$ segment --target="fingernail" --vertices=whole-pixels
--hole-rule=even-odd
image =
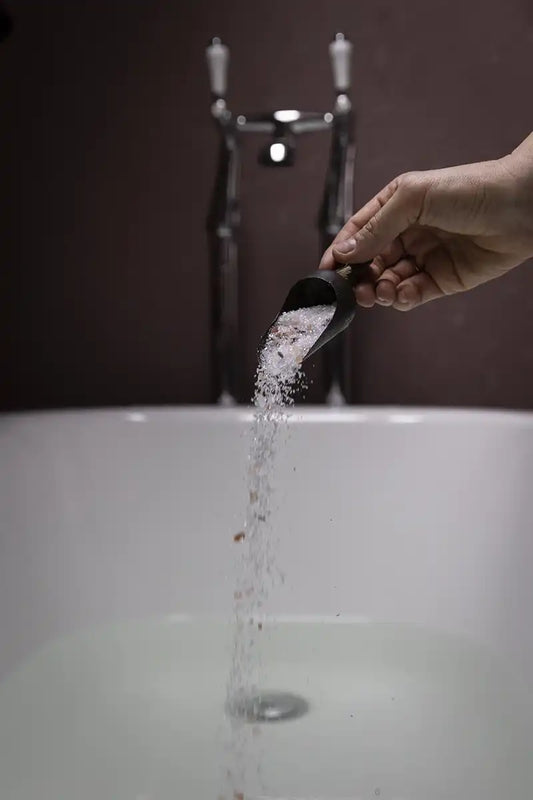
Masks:
[[[399,304],[404,305],[408,305],[410,301],[409,300],[405,293],[401,292],[398,292],[398,300]]]
[[[334,246],[334,250],[342,254],[346,254],[354,250],[356,246],[356,242],[353,237],[348,239],[341,242]]]
[[[386,301],[387,299],[386,294],[385,287],[380,284],[380,282],[378,282],[376,286],[376,295],[380,301]]]

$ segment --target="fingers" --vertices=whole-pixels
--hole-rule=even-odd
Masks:
[[[359,229],[342,242],[336,243],[331,250],[335,260],[341,263],[355,263],[370,260],[392,244],[399,236],[416,223],[422,212],[427,183],[423,172],[419,175],[409,174],[395,179],[352,219],[353,225]],[[369,218],[365,220],[369,213]]]
[[[410,258],[403,258],[394,267],[384,270],[375,287],[376,303],[384,307],[392,307],[397,310],[408,311],[422,304],[443,296],[443,292],[439,287],[429,272],[418,271],[414,259]]]
[[[384,307],[390,307],[400,311],[409,311],[425,303],[442,297],[443,294],[429,273],[418,272],[404,280],[399,278],[393,279],[395,272],[393,268],[374,286],[367,283],[358,285],[355,290],[356,301],[362,308],[371,308],[377,304]],[[411,264],[411,270],[415,268]],[[399,283],[394,282],[399,279]]]
[[[369,201],[348,221],[337,235],[331,245],[325,252],[319,265],[319,269],[334,269],[336,261],[333,251],[339,243],[354,238],[361,228],[369,222],[377,213],[384,204],[392,195],[395,190],[394,181],[387,186],[377,195]],[[346,259],[341,262],[346,264]]]
[[[356,233],[358,229],[355,221],[355,217],[352,217],[344,226],[332,243],[326,250],[323,255],[319,265],[319,269],[334,269],[336,265],[335,259],[333,255],[333,249],[335,245],[344,240],[351,237]]]
[[[368,309],[373,307],[376,303],[376,296],[375,287],[369,283],[362,283],[357,286],[354,291],[357,304],[362,307]]]
[[[418,273],[413,259],[408,258],[404,258],[391,268],[384,270],[376,285],[376,299],[378,304],[386,307],[393,306],[397,300],[397,287],[404,281]]]
[[[383,265],[377,261],[369,265],[365,280],[357,284],[354,290],[356,301],[361,307],[368,308],[372,308],[376,302],[376,295],[375,286],[383,271]]]
[[[430,274],[426,272],[420,272],[415,275],[400,283],[397,288],[397,298],[393,305],[394,308],[401,311],[408,311],[420,305],[436,299],[443,296],[443,292],[438,286]]]
[[[443,293],[429,272],[419,271],[413,257],[406,257],[405,244],[417,253],[417,262],[422,265],[426,256],[435,245],[434,239],[429,231],[421,231],[417,223],[422,213],[429,180],[425,173],[411,173],[395,179],[351,218],[325,253],[320,264],[320,269],[333,269],[339,263],[359,263],[372,260],[370,280],[360,283],[355,290],[355,297],[360,306],[370,308],[376,304],[404,311],[440,297]]]

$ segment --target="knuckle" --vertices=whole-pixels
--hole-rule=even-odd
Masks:
[[[381,276],[380,281],[385,281],[395,286],[396,287],[401,282],[402,278],[398,275],[391,269],[388,269],[383,272]]]
[[[377,196],[377,201],[380,208],[383,208],[385,205],[393,196],[397,191],[399,187],[399,178],[397,177],[392,180]]]
[[[376,217],[372,217],[367,223],[364,228],[361,232],[363,238],[375,238],[377,231],[377,222]]]
[[[414,171],[405,173],[399,177],[398,182],[399,191],[409,211],[410,222],[414,223],[418,221],[422,213],[429,186],[428,173]]]
[[[398,188],[404,192],[413,193],[421,190],[425,184],[425,176],[423,172],[414,171],[410,171],[399,176],[398,181]]]

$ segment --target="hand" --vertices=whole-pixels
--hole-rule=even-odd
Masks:
[[[408,173],[397,177],[350,219],[325,253],[320,264],[320,269],[332,269],[339,264],[359,263],[371,260],[371,281],[362,283],[354,289],[360,306],[370,308],[376,303],[405,311],[434,299],[470,289],[502,275],[533,255],[533,133],[512,154],[498,160],[432,171]]]

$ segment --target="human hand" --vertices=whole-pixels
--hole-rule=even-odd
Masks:
[[[406,311],[434,299],[470,289],[502,275],[533,255],[533,133],[514,152],[502,159],[439,170],[407,173],[396,178],[349,220],[322,258],[320,269],[332,269],[339,264],[354,264],[372,260],[369,279],[355,287],[358,305],[369,308],[376,304]]]

